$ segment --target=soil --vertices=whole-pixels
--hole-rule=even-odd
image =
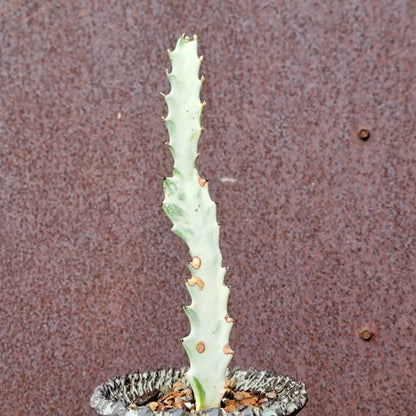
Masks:
[[[138,397],[129,407],[133,409],[137,407],[147,405],[153,411],[162,411],[174,408],[178,408],[190,412],[195,410],[195,404],[192,389],[189,385],[181,381],[177,381],[170,387],[164,391],[157,389]],[[258,391],[235,391],[236,384],[233,379],[226,379],[226,391],[221,402],[221,406],[225,411],[230,412],[241,406],[259,407],[264,403],[268,401],[274,401],[277,397],[275,392],[262,393]]]

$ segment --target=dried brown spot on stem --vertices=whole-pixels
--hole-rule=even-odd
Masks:
[[[190,264],[193,268],[198,269],[201,267],[201,259],[197,256],[193,256],[192,261]]]
[[[205,350],[205,346],[204,342],[200,341],[201,342],[198,342],[196,346],[196,351],[197,349],[198,353],[203,353]]]
[[[204,286],[204,282],[198,277],[193,275],[190,280],[189,278],[188,281],[187,281],[190,286],[193,286],[198,285],[199,290],[202,290]]]

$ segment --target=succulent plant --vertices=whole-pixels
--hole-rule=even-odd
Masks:
[[[121,378],[117,377],[97,386],[90,399],[90,404],[101,416],[148,416],[152,414],[159,416],[185,416],[191,407],[191,414],[202,416],[288,416],[297,414],[305,405],[308,399],[304,384],[284,375],[279,375],[266,371],[259,372],[253,369],[244,370],[236,369],[229,371],[228,366],[234,353],[229,345],[229,338],[233,323],[227,312],[229,289],[224,283],[225,269],[222,265],[222,258],[219,246],[219,227],[216,217],[216,205],[210,198],[207,180],[200,176],[195,166],[198,153],[198,145],[202,130],[200,122],[205,102],[200,101],[200,92],[204,77],[199,78],[199,71],[202,58],[197,55],[197,37],[189,38],[182,35],[172,53],[168,50],[173,69],[166,73],[172,88],[168,95],[162,94],[168,105],[168,115],[164,119],[169,135],[168,144],[174,160],[172,176],[163,181],[165,196],[162,207],[173,223],[172,230],[187,243],[190,253],[190,276],[185,283],[191,297],[191,304],[184,309],[192,326],[189,335],[182,340],[190,361],[190,367],[131,374]],[[266,395],[252,407],[248,407],[237,399],[232,405],[221,408],[221,402],[226,390],[226,377],[230,379],[228,393],[235,389],[235,399],[239,393],[254,391]],[[186,378],[193,389],[196,413],[189,402],[176,406],[176,398],[169,392],[176,382],[183,382]],[[148,401],[160,395],[167,387],[169,391],[168,399],[175,398],[174,408],[170,402],[158,402],[152,404]]]
[[[227,303],[230,289],[224,284],[225,269],[222,265],[222,257],[219,246],[219,228],[216,215],[216,205],[210,198],[207,181],[200,176],[195,165],[198,154],[198,143],[203,130],[200,123],[202,111],[206,104],[200,100],[200,92],[204,77],[199,78],[199,70],[203,57],[198,57],[197,50],[198,39],[196,35],[191,39],[183,35],[179,39],[174,50],[168,52],[173,69],[167,75],[171,88],[169,94],[163,96],[168,106],[168,115],[164,119],[169,135],[169,147],[174,160],[172,176],[165,179],[163,183],[165,195],[162,208],[173,223],[172,231],[183,239],[188,245],[191,258],[189,265],[191,275],[185,284],[193,302],[184,308],[191,325],[190,334],[182,340],[190,361],[190,367],[187,373],[187,378],[194,391],[197,410],[220,406],[221,399],[225,391],[225,376],[228,365],[234,353],[229,345],[229,336],[234,321],[227,315]]]

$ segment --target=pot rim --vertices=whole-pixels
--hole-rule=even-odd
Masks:
[[[153,390],[173,385],[178,380],[185,381],[185,374],[188,368],[183,366],[181,369],[168,368],[168,370],[160,369],[152,371],[138,372],[111,379],[95,388],[90,400],[90,406],[95,409],[97,414],[103,416],[228,416],[292,416],[301,411],[308,401],[308,396],[304,383],[297,381],[287,375],[277,375],[269,370],[259,371],[252,368],[243,370],[238,367],[227,371],[226,378],[233,378],[236,382],[236,390],[243,391],[256,390],[264,393],[269,392],[276,392],[277,396],[275,400],[267,402],[258,407],[241,406],[230,413],[221,408],[204,409],[197,412],[187,412],[181,409],[170,409],[160,412],[151,410],[147,405],[139,406],[134,409],[128,406],[138,397]]]

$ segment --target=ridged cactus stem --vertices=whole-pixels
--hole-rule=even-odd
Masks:
[[[191,257],[189,265],[191,275],[186,284],[192,300],[191,305],[184,307],[191,325],[190,334],[182,340],[190,361],[190,367],[186,377],[193,389],[197,410],[219,406],[225,390],[225,374],[233,353],[229,345],[229,337],[233,322],[227,313],[227,304],[229,289],[224,283],[225,269],[222,265],[222,258],[219,246],[219,227],[216,216],[216,205],[210,198],[206,180],[201,178],[195,166],[199,140],[202,130],[200,122],[204,104],[200,99],[200,90],[204,79],[199,77],[199,71],[202,58],[197,56],[197,37],[192,38],[180,37],[174,50],[169,54],[173,70],[167,74],[171,87],[170,93],[164,97],[168,106],[168,116],[164,119],[169,135],[169,147],[174,159],[173,176],[166,178],[163,183],[165,195],[162,208],[173,223],[172,231],[181,237],[188,245]]]

